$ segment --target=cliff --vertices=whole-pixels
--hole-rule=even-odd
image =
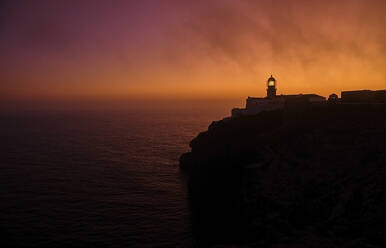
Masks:
[[[379,247],[386,242],[386,169],[386,105],[329,105],[305,106],[261,113],[257,115],[235,118],[228,121],[213,122],[206,132],[201,133],[190,142],[191,152],[181,155],[180,167],[189,174],[189,192],[193,221],[193,230],[199,243],[206,244],[247,244],[262,247]]]

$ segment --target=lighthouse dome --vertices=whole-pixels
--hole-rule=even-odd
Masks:
[[[276,81],[276,79],[271,75],[269,79],[267,80],[270,81]]]
[[[267,85],[270,86],[275,86],[276,84],[276,79],[271,75],[267,82]]]

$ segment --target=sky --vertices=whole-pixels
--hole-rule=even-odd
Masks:
[[[38,100],[57,101],[70,101],[77,99],[243,99],[249,96],[266,96],[266,79],[272,74],[277,78],[278,94],[315,93],[325,96],[345,90],[368,89],[386,89],[386,0],[322,0],[204,0],[187,1],[181,0],[148,0],[134,1],[70,0],[44,1],[0,0],[0,96],[2,100],[25,102]]]

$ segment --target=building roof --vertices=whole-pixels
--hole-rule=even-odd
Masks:
[[[296,94],[294,95],[281,95],[284,97],[319,97],[323,98],[325,97],[315,94]]]
[[[316,97],[325,99],[325,97],[315,94],[295,94],[291,95],[277,95],[272,98],[271,97],[271,101],[273,99],[283,98],[285,99],[292,98],[307,98]],[[248,99],[259,100],[268,100],[268,98],[264,97],[249,97],[248,95]]]
[[[320,97],[324,98],[325,97],[315,94],[298,94],[286,95],[280,94],[282,95],[277,95],[274,97]],[[266,97],[252,97],[248,96],[248,98],[253,99],[266,99]]]
[[[271,75],[269,79],[267,80],[270,81],[276,81],[276,79]]]
[[[379,92],[381,93],[386,92],[386,90],[368,90],[364,89],[366,90],[361,90],[345,91],[340,92],[343,93],[362,93],[367,92],[365,93],[371,92],[371,93],[375,92]]]

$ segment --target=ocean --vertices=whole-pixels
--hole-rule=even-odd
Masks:
[[[218,108],[202,107],[187,110],[183,108],[167,109],[89,110],[34,111],[2,113],[0,119],[1,158],[0,163],[0,230],[2,234],[1,247],[83,247],[87,246],[126,247],[190,247],[194,244],[186,186],[186,176],[179,170],[178,161],[180,155],[189,150],[189,142],[200,132],[205,130],[212,121],[228,115],[228,107]]]

